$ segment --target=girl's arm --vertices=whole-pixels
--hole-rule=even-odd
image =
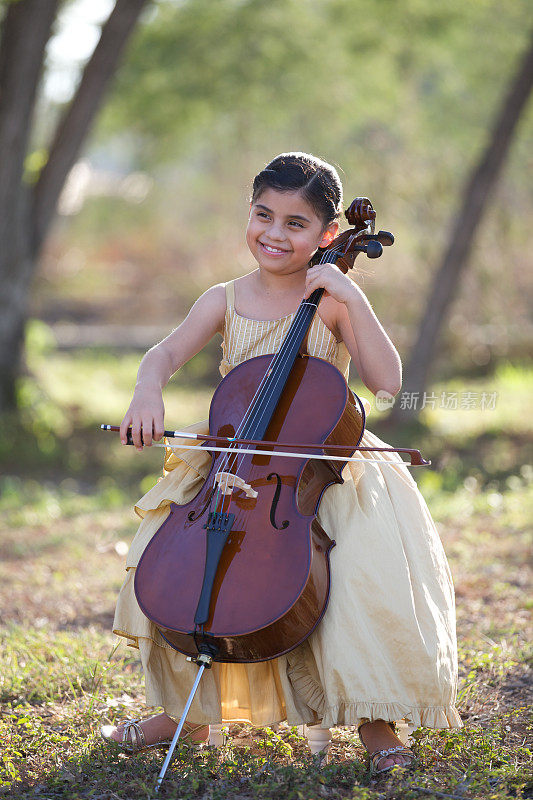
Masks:
[[[223,331],[226,302],[224,285],[220,284],[211,288],[198,299],[183,322],[167,337],[148,351],[142,359],[138,372],[133,398],[121,424],[120,432],[122,444],[126,444],[128,428],[131,424],[133,443],[139,451],[144,444],[150,446],[153,439],[157,440],[162,437],[164,429],[164,406],[162,396],[162,390],[174,373],[204,347],[215,334]]]
[[[338,302],[336,321],[336,326],[352,357],[362,381],[375,394],[381,389],[393,395],[397,394],[401,387],[402,374],[401,361],[395,348],[372,309],[363,291],[335,266],[330,263],[310,268],[307,272],[305,297],[309,296],[316,288],[322,287]]]
[[[337,323],[339,331],[355,363],[362,381],[375,395],[380,389],[395,396],[400,390],[402,382],[402,369],[400,357],[393,344],[376,316],[365,295],[355,284],[354,287],[358,293],[344,305],[340,305]]]

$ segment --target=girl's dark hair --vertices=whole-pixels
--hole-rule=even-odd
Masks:
[[[274,159],[254,178],[251,202],[255,202],[266,188],[270,188],[280,191],[300,191],[303,197],[323,221],[325,228],[339,217],[342,205],[342,185],[336,169],[328,163],[312,155],[299,152],[283,153]]]

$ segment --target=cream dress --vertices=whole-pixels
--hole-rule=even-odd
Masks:
[[[291,725],[322,723],[322,727],[356,725],[366,719],[405,720],[412,727],[452,728],[462,724],[456,708],[457,663],[453,585],[444,550],[426,505],[407,468],[398,464],[397,454],[368,453],[364,463],[350,463],[344,470],[345,483],[327,488],[320,505],[319,522],[337,545],[331,551],[332,592],[323,621],[305,642],[289,654],[270,661],[251,664],[216,664],[203,675],[188,718],[198,724],[242,720],[261,726],[286,719]],[[168,514],[170,501],[183,505],[195,496],[208,474],[211,459],[207,451],[203,449],[168,452],[164,476],[134,507],[142,521],[126,558],[127,575],[120,592],[114,622],[114,632],[139,649],[145,677],[147,705],[163,708],[172,717],[179,718],[199,669],[170,647],[140,610],[133,589],[135,569],[143,550]],[[271,322],[247,319],[235,312],[233,281],[226,285],[227,304],[221,370],[223,377],[236,365],[252,357],[277,351],[295,314]],[[347,377],[350,357],[345,345],[337,342],[317,313],[306,343],[309,353],[333,363]],[[381,440],[366,430],[362,445],[383,446]],[[200,422],[188,430],[208,433],[207,422]],[[369,460],[390,462],[383,467]]]

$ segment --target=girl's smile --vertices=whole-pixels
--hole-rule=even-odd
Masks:
[[[261,248],[266,251],[267,254],[275,257],[284,256],[289,250],[279,248],[269,245],[262,241],[259,241]]]
[[[306,267],[311,257],[320,245],[328,243],[332,235],[329,229],[338,229],[335,222],[325,230],[323,222],[299,191],[282,192],[271,188],[266,188],[252,205],[246,235],[247,243],[260,268],[289,274]]]

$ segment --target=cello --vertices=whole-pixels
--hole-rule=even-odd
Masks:
[[[303,301],[277,354],[258,356],[237,365],[220,383],[211,402],[207,442],[226,443],[227,447],[208,447],[213,457],[206,481],[195,497],[185,505],[171,503],[168,517],[145,548],[135,572],[135,593],[141,610],[153,622],[169,645],[202,667],[175,735],[176,740],[203,670],[214,661],[248,663],[276,658],[300,645],[318,625],[325,612],[330,590],[329,553],[334,544],[317,520],[321,498],[329,485],[343,482],[342,469],[357,450],[397,450],[393,448],[358,448],[366,426],[363,402],[350,390],[343,375],[329,362],[306,354],[306,337],[324,291],[319,288]],[[357,198],[345,213],[351,227],[314,256],[311,263],[334,263],[346,273],[361,251],[376,259],[395,239],[386,231],[375,232],[375,213],[368,198]],[[173,741],[159,780],[160,785],[173,748]]]

